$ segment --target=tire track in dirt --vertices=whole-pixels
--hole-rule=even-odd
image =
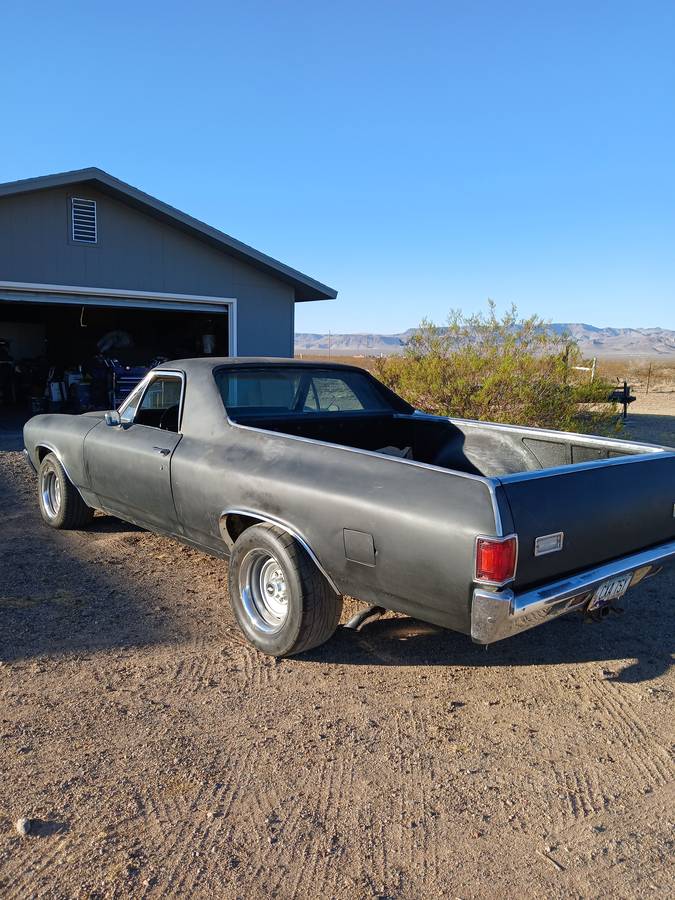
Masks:
[[[291,899],[315,895],[329,897],[338,895],[341,874],[339,863],[345,852],[342,828],[345,821],[345,804],[351,800],[355,769],[352,752],[349,761],[340,758],[336,761],[322,759],[314,769],[308,772],[297,790],[296,798],[290,806],[281,805],[284,811],[284,821],[279,835],[284,847],[283,861],[285,869],[295,873],[295,877],[283,886],[286,874],[282,871],[277,878],[270,878],[270,867],[264,869],[270,895],[280,891],[282,896]],[[300,833],[305,822],[309,831],[306,836]],[[313,803],[304,800],[313,793]]]
[[[372,895],[377,895],[381,892],[385,875],[386,851],[383,850],[381,828],[381,816],[373,808],[372,802],[368,801],[360,807],[358,818],[358,826],[359,832],[362,836],[360,874],[362,883],[368,884]],[[375,834],[377,828],[379,840],[376,841]]]
[[[160,858],[166,859],[169,863],[163,874],[163,893],[176,896],[175,886],[178,881],[186,876],[187,872],[180,872],[189,853],[193,852],[195,835],[199,829],[204,827],[204,820],[200,813],[204,798],[208,796],[212,801],[215,793],[213,786],[209,786],[204,782],[197,788],[197,792],[191,801],[187,801],[183,804],[177,804],[178,808],[174,828],[174,840],[165,852],[160,852]]]
[[[95,846],[92,841],[90,816],[77,811],[68,815],[67,830],[50,836],[39,835],[40,825],[37,834],[33,834],[26,839],[16,839],[21,846],[21,853],[13,854],[9,861],[3,864],[3,872],[0,881],[0,896],[5,900],[23,900],[27,897],[46,896],[54,881],[54,871],[59,871],[61,866],[71,861],[86,859],[91,855]],[[131,823],[136,822],[139,817],[135,814],[119,818],[113,827],[105,828],[98,836],[107,840],[124,834]]]
[[[242,676],[245,685],[255,690],[268,686],[279,678],[279,663],[269,658],[265,657],[252,647],[243,641],[237,645],[238,653],[236,659],[241,662],[243,667]]]
[[[383,796],[365,805],[360,815],[360,830],[364,837],[361,870],[362,881],[374,891],[399,896],[401,890],[400,881],[405,871],[415,872],[416,890],[423,893],[435,883],[439,870],[436,825],[432,810],[430,787],[434,782],[435,772],[432,755],[419,750],[425,746],[426,727],[422,715],[416,710],[401,709],[395,712],[391,743],[394,754],[396,776],[394,782],[402,788],[393,795]]]
[[[192,648],[189,656],[183,655],[176,665],[173,676],[172,681],[176,686],[178,693],[183,694],[193,695],[204,687],[204,683],[210,680],[215,667],[216,659],[215,655],[202,654]]]
[[[433,768],[427,759],[421,766],[422,776],[419,781],[422,808],[421,815],[421,821],[417,821],[417,827],[414,835],[421,836],[420,845],[417,849],[417,859],[421,856],[422,866],[422,888],[426,889],[430,885],[435,883],[439,873],[437,836],[435,820],[429,815],[429,794],[428,785],[433,783]],[[409,864],[416,858],[412,855],[404,858],[406,864]]]
[[[563,825],[549,836],[549,843],[564,846],[568,860],[577,856],[588,860],[592,870],[592,883],[588,879],[588,870],[565,866],[557,896],[630,898],[652,896],[670,896],[675,866],[672,851],[673,810],[675,802],[675,784],[671,783],[656,791],[641,795],[631,806],[631,815],[627,818],[623,808],[601,810],[595,815]],[[621,847],[620,853],[609,854],[606,864],[598,865],[596,860],[606,855],[608,843]],[[531,856],[533,851],[527,840],[518,851],[523,858]]]
[[[289,887],[287,894],[289,900],[294,900],[300,895],[305,896],[314,894],[316,896],[330,896],[324,892],[327,880],[327,862],[326,855],[320,847],[321,839],[324,835],[324,825],[329,807],[335,810],[335,818],[338,818],[339,803],[332,804],[336,800],[334,784],[337,770],[342,776],[344,763],[340,759],[336,765],[322,758],[318,771],[318,776],[311,780],[318,781],[315,801],[307,811],[306,817],[312,828],[317,828],[317,836],[310,831],[309,839],[305,843],[301,852],[302,859],[298,867],[297,877]]]
[[[425,890],[430,883],[434,883],[438,872],[437,846],[435,838],[435,823],[430,813],[430,796],[429,785],[433,784],[435,774],[432,756],[420,749],[426,746],[426,726],[419,710],[402,710],[397,719],[397,748],[405,748],[405,754],[399,753],[400,784],[406,784],[406,776],[403,770],[403,759],[411,764],[416,787],[415,791],[402,790],[398,828],[398,842],[395,855],[396,867],[409,869],[418,860],[421,864],[421,889]]]
[[[405,828],[403,823],[411,819],[412,812],[409,792],[401,789],[396,797],[396,816],[398,849],[403,860],[412,858],[414,850],[414,844],[412,830]],[[394,720],[394,744],[396,756],[397,781],[402,786],[407,782],[404,770],[404,754],[402,750],[406,743],[406,736],[401,726],[402,715],[397,714]]]
[[[328,850],[331,855],[330,863],[327,867],[325,884],[326,888],[326,896],[337,896],[342,874],[340,867],[340,862],[345,856],[345,810],[347,805],[353,803],[354,768],[353,759],[338,759],[340,770],[338,774],[338,793],[333,802],[329,797],[329,810],[332,810],[334,801],[338,813],[331,822],[329,821],[327,834]]]
[[[659,743],[654,735],[649,733],[627,698],[623,697],[620,687],[609,682],[602,682],[602,686],[589,677],[586,681],[589,692],[596,697],[600,707],[599,712],[605,715],[629,752],[624,757],[625,764],[632,768],[639,779],[643,779],[650,786],[661,785],[671,780],[675,772],[675,766],[666,749]]]
[[[575,731],[569,730],[564,736],[570,752],[569,759],[551,758],[550,768],[556,788],[546,785],[541,795],[546,796],[548,809],[553,817],[559,814],[573,822],[592,816],[607,808],[610,802],[606,789],[606,778],[602,776],[601,765],[589,756],[586,732],[579,726]],[[556,673],[544,670],[542,680],[547,684],[546,695],[556,709],[570,701],[569,685],[562,683]],[[580,672],[574,680],[583,684],[580,694],[587,693],[589,679]],[[544,767],[541,772],[544,777],[547,771]],[[575,690],[573,699],[579,699]]]
[[[208,784],[204,779],[190,799],[165,799],[164,794],[149,799],[149,815],[152,819],[148,832],[159,835],[155,845],[159,848],[159,857],[171,862],[151,891],[151,895],[164,896],[190,895],[195,879],[195,865],[184,864],[189,854],[193,855],[197,852],[201,858],[207,845],[213,843],[217,834],[229,820],[234,805],[249,781],[250,761],[253,751],[252,745],[248,744],[244,752],[235,756],[233,760],[228,760],[228,778],[222,783]],[[209,811],[218,813],[210,820],[207,815]],[[214,760],[209,767],[213,768]]]
[[[7,900],[23,900],[27,897],[39,896],[42,885],[41,875],[46,875],[50,881],[54,867],[59,865],[66,854],[77,849],[78,843],[74,835],[70,834],[49,839],[50,846],[45,847],[45,840],[33,841],[32,845],[26,847],[27,840],[22,848],[22,852],[18,853],[3,865],[4,872],[0,880],[0,895]]]
[[[258,838],[262,842],[264,833],[271,837],[268,827],[270,817],[282,813],[278,823],[275,845],[281,853],[281,866],[272,871],[267,860],[261,861],[255,871],[255,877],[264,878],[267,885],[267,892],[271,895],[280,890],[286,876],[285,869],[297,866],[298,874],[296,882],[301,883],[305,874],[302,867],[307,865],[307,857],[315,845],[302,834],[303,823],[311,828],[318,823],[321,813],[322,803],[317,784],[323,784],[328,761],[322,760],[315,769],[308,770],[298,783],[294,784],[292,798],[288,802],[278,788],[282,781],[270,784],[264,794],[255,790],[247,798],[247,803],[254,802],[260,823]],[[311,796],[319,797],[313,803],[306,799]],[[300,861],[295,858],[295,852],[299,847]],[[284,889],[282,896],[290,896],[289,891]]]
[[[549,790],[545,791],[548,798],[548,806],[552,813],[560,811],[567,820],[577,821],[596,814],[606,807],[609,801],[596,772],[588,769],[584,761],[584,752],[579,743],[575,741],[575,750],[572,762],[570,764],[573,768],[562,768],[557,761],[553,761],[552,768],[556,785],[563,796],[563,810],[557,809],[558,805],[555,801],[558,797],[556,792]]]

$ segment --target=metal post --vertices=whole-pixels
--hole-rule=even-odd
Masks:
[[[629,393],[628,386],[626,380],[624,380],[623,385],[623,406],[624,410],[623,415],[624,420],[628,419],[627,418],[628,400]]]
[[[652,370],[652,363],[650,362],[649,366],[647,384],[646,390],[646,394],[650,393],[649,392],[650,382]]]

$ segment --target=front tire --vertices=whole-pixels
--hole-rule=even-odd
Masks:
[[[76,488],[68,478],[63,467],[54,453],[48,453],[41,462],[38,474],[38,496],[40,512],[45,523],[54,528],[61,529],[80,529],[92,522],[94,511],[85,504]]]
[[[342,611],[342,597],[335,593],[307,553],[292,536],[276,526],[269,524],[260,524],[251,527],[242,533],[234,545],[229,562],[229,580],[230,602],[240,628],[251,644],[264,653],[277,657],[290,656],[318,646],[328,640],[336,630]]]

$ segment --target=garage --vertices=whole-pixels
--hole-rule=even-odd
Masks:
[[[166,360],[206,355],[223,356],[235,355],[235,335],[230,327],[235,301],[226,299],[115,295],[70,292],[0,290],[0,400],[6,412],[83,412],[91,409],[116,408],[152,367]]]
[[[115,408],[152,367],[165,360],[199,356],[260,356],[293,357],[294,303],[336,298],[337,291],[122,181],[98,169],[93,168],[0,184],[0,431],[17,428],[27,416],[41,412],[84,412],[91,409]]]

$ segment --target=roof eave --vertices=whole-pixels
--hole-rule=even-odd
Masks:
[[[105,192],[122,199],[126,202],[182,229],[237,257],[255,265],[294,286],[296,302],[336,299],[337,291],[232,237],[95,167],[83,169],[0,184],[0,197],[78,184],[92,184]]]

